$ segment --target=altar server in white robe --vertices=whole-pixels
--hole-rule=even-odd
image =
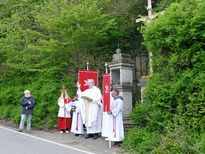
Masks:
[[[102,97],[100,89],[95,86],[94,81],[93,79],[88,79],[87,82],[87,86],[90,87],[83,92],[81,92],[79,82],[77,85],[78,89],[77,94],[78,92],[78,96],[82,98],[81,102],[81,110],[83,122],[85,124],[87,131],[87,136],[85,136],[86,139],[89,138],[97,139],[99,137],[98,135],[101,131],[101,112],[102,102],[101,104]]]
[[[63,91],[61,94],[60,98],[58,100],[59,111],[58,111],[59,127],[60,133],[69,133],[71,126],[70,127],[70,122],[71,114],[70,116],[71,107],[70,103],[72,100],[68,95],[66,91],[65,92],[65,100],[63,97]]]
[[[121,142],[124,138],[124,134],[123,119],[122,114],[123,108],[123,104],[122,97],[119,96],[119,91],[115,89],[114,89],[112,93],[112,98],[113,96],[114,100],[111,107],[111,111],[110,113],[112,116],[112,121],[113,123],[112,128],[109,138],[109,140],[116,142],[114,144],[116,145],[120,143],[121,143]]]
[[[80,104],[81,102],[80,103],[79,99],[77,94],[74,99],[71,103],[71,105],[73,113],[72,121],[71,132],[73,132],[74,133],[76,138],[80,138],[84,132],[83,129],[83,122],[81,112]]]

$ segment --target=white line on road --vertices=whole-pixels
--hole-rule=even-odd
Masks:
[[[27,134],[18,132],[14,130],[4,127],[0,126],[0,128],[5,129],[3,130],[8,130],[12,132],[20,134],[34,138],[39,140],[47,142],[61,146],[67,148],[81,152],[89,154],[95,154],[93,153],[79,149],[69,146],[55,142],[41,138]]]

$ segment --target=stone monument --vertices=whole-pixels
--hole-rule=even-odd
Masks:
[[[116,50],[116,54],[113,55],[112,63],[111,61],[108,66],[110,70],[111,78],[111,84],[112,84],[114,89],[118,89],[120,92],[120,96],[124,97],[123,98],[123,117],[129,117],[129,113],[132,111],[133,103],[133,90],[135,86],[134,85],[133,80],[134,62],[129,54],[123,53],[121,51],[118,46],[118,49]]]

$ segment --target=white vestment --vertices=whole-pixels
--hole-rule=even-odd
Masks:
[[[58,101],[59,109],[58,113],[58,117],[62,117],[69,118],[71,117],[70,113],[71,109],[71,107],[70,103],[66,103],[65,105],[65,109],[64,106],[64,99],[60,99],[62,100]],[[64,114],[65,111],[65,116]]]
[[[102,136],[105,137],[109,137],[112,130],[112,123],[113,125],[112,119],[112,115],[107,113],[108,112],[103,112],[102,127]],[[114,99],[110,94],[110,107],[111,107],[114,100]]]
[[[79,101],[75,101],[70,105],[75,106],[75,111],[73,111],[72,124],[71,128],[71,132],[75,133],[76,134],[83,134],[83,124],[81,112],[80,105],[81,102]]]
[[[79,97],[83,97],[83,96],[91,98],[92,100],[91,102],[86,100],[82,99],[79,100],[81,105],[81,110],[83,122],[85,125],[87,129],[87,134],[90,134],[97,133],[101,132],[101,107],[102,105],[101,100],[102,96],[100,90],[96,86],[92,86],[94,87],[87,89],[83,92],[82,93],[79,89],[78,92],[77,91]]]
[[[112,119],[113,125],[112,123],[112,128],[111,133],[109,137],[109,140],[114,141],[122,141],[124,138],[124,134],[123,119],[122,115],[123,107],[123,101],[119,98],[115,99],[114,100],[111,107]]]

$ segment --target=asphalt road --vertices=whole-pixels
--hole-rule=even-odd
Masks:
[[[18,133],[17,131],[0,126],[0,154],[91,154],[90,152],[81,150],[76,148],[71,147],[66,145],[54,142],[44,139],[40,138],[24,133]]]

